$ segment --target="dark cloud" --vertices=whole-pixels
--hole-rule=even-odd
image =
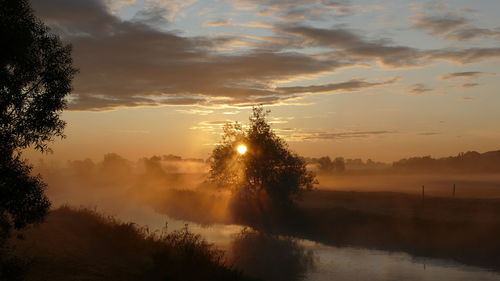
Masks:
[[[375,60],[388,67],[418,66],[436,59],[450,60],[459,63],[469,63],[500,56],[500,48],[483,48],[422,50],[395,44],[387,39],[370,40],[352,31],[342,27],[327,29],[298,24],[283,24],[274,26],[275,35],[271,36],[230,35],[211,37],[188,37],[177,31],[165,31],[170,27],[164,15],[169,13],[160,6],[152,6],[138,13],[129,21],[114,16],[101,0],[32,0],[36,12],[48,25],[66,41],[72,43],[75,65],[81,70],[74,83],[75,93],[71,100],[70,110],[101,110],[123,107],[174,105],[232,106],[248,106],[256,103],[275,104],[299,100],[304,93],[316,93],[332,91],[349,91],[388,84],[389,82],[370,82],[360,79],[334,84],[274,88],[273,82],[333,72],[340,68],[370,63]],[[333,9],[347,9],[352,6],[349,2],[310,0],[279,1],[263,0],[250,0],[246,2],[280,10],[284,13],[307,13],[302,5],[312,5],[311,9],[326,5]],[[298,52],[307,47],[320,47],[328,49],[325,53]],[[232,24],[228,22],[218,21],[211,24]],[[237,45],[244,45],[238,50]]]
[[[282,87],[275,89],[278,91],[291,94],[300,93],[317,93],[339,91],[353,91],[361,89],[392,84],[398,80],[399,80],[399,76],[395,78],[381,82],[368,82],[364,80],[360,79],[354,79],[346,82],[336,83],[321,85],[299,86],[291,87]]]
[[[438,16],[426,16],[422,14],[414,16],[413,20],[415,24],[414,26],[415,28],[428,31],[431,35],[442,35],[448,33],[468,24],[468,20],[463,17],[458,16],[453,14],[449,14]]]
[[[463,64],[472,63],[478,62],[487,59],[496,58],[500,57],[500,47],[496,47],[492,48],[476,48],[454,49],[446,49],[427,51],[426,54],[429,58],[434,59],[439,59],[451,61],[457,63]]]
[[[295,21],[308,20],[321,20],[323,19],[326,12],[324,9],[321,9],[313,7],[304,7],[300,8],[295,7],[287,9],[279,14],[279,17],[281,20],[295,22]]]
[[[465,40],[484,37],[490,37],[500,39],[500,31],[492,29],[479,28],[472,25],[469,19],[452,13],[448,13],[440,15],[434,15],[430,16],[422,14],[416,15],[413,19],[414,23],[414,28],[426,31],[430,34],[436,36],[449,40]]]
[[[418,135],[423,136],[431,136],[438,135],[441,133],[435,132],[420,132],[422,133],[418,133]]]
[[[480,85],[477,83],[464,83],[466,84],[462,84],[461,87],[464,88],[470,88],[475,87]]]
[[[500,48],[474,48],[452,49],[422,50],[410,47],[396,45],[387,39],[369,40],[354,32],[341,27],[337,27],[329,29],[312,27],[303,25],[280,25],[276,27],[276,31],[290,36],[295,36],[303,39],[302,44],[303,47],[330,47],[348,56],[376,60],[389,67],[399,67],[423,65],[437,59],[452,61],[463,64],[477,62],[481,60],[496,57],[500,57]]]
[[[469,97],[463,97],[459,100],[464,101],[474,101],[478,100],[477,98]]]
[[[415,94],[420,94],[428,92],[430,92],[434,89],[428,88],[425,84],[419,83],[415,84],[414,84],[410,90],[410,93]]]
[[[245,4],[255,5],[258,14],[262,16],[270,16],[282,21],[289,22],[296,21],[311,20],[322,21],[334,15],[338,17],[342,17],[355,14],[357,9],[363,5],[353,5],[350,1],[312,0],[226,0],[238,5]]]
[[[459,78],[476,78],[481,75],[485,73],[484,72],[470,71],[466,72],[456,72],[441,76],[441,79],[448,80],[446,79]]]
[[[311,133],[303,137],[304,140],[333,140],[337,139],[360,138],[367,138],[380,135],[392,134],[396,132],[390,131],[357,131],[355,132],[347,132],[333,133],[325,132]]]
[[[300,37],[304,39],[302,43],[304,47],[311,46],[322,46],[337,49],[348,55],[356,57],[375,59],[387,65],[397,67],[422,64],[423,53],[418,50],[413,48],[402,46],[392,45],[389,40],[376,40],[370,41],[365,39],[361,36],[353,32],[341,27],[329,29],[318,28],[302,25],[282,25],[277,27],[277,31],[288,35]]]
[[[278,52],[259,49],[249,50],[241,54],[225,54],[214,51],[221,47],[220,42],[212,38],[200,37],[186,37],[176,32],[166,32],[154,27],[154,22],[158,22],[157,14],[165,12],[152,10],[135,17],[132,21],[123,21],[112,15],[104,4],[97,0],[34,0],[34,7],[38,15],[66,40],[74,45],[74,61],[80,72],[75,81],[75,97],[70,109],[83,110],[93,110],[106,109],[122,106],[137,106],[199,104],[211,103],[211,98],[228,97],[225,103],[236,104],[265,100],[280,101],[279,93],[266,86],[269,81],[288,79],[303,75],[312,75],[334,70],[352,63],[345,59],[318,59],[311,55],[282,51]]]
[[[352,5],[348,2],[346,1],[340,2],[342,1],[333,1],[323,0],[322,2],[324,6],[334,9],[339,16],[346,16],[355,14],[355,10]]]

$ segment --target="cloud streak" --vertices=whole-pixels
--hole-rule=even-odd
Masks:
[[[440,78],[443,80],[446,80],[456,78],[476,78],[486,73],[482,72],[474,71],[468,71],[466,72],[456,72],[441,76]]]
[[[435,15],[416,14],[413,18],[414,28],[425,31],[432,35],[448,40],[467,40],[479,38],[489,38],[500,39],[500,29],[495,29],[479,28],[475,26],[466,18],[453,13],[445,13],[447,14]]]

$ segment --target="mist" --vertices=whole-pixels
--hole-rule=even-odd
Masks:
[[[225,259],[236,268],[266,280],[275,280],[286,272],[290,274],[286,280],[301,280],[310,272],[314,272],[315,256],[298,243],[303,239],[337,247],[356,247],[408,253],[417,256],[447,259],[466,264],[486,267],[496,270],[500,268],[494,261],[499,244],[491,242],[497,231],[500,191],[500,175],[493,173],[431,173],[418,170],[402,172],[389,166],[360,169],[349,167],[341,172],[324,172],[315,164],[308,165],[308,169],[315,171],[319,183],[313,191],[304,193],[294,208],[273,208],[265,198],[260,198],[260,207],[255,202],[246,200],[236,190],[220,189],[208,180],[209,163],[199,159],[185,159],[174,155],[145,157],[133,162],[114,153],[104,155],[101,161],[75,160],[58,165],[40,161],[35,168],[49,185],[47,192],[55,209],[66,205],[87,208],[147,227],[153,231],[166,228],[181,229],[186,225],[192,230],[203,235],[226,251]],[[296,268],[293,272],[271,266],[275,255],[290,258],[289,268]],[[451,230],[461,232],[449,240],[446,233]],[[473,237],[481,237],[484,243],[478,244]],[[461,247],[461,253],[454,251],[454,247]],[[268,250],[274,247],[280,251]],[[417,242],[424,239],[425,243]]]

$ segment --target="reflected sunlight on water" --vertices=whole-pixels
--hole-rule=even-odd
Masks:
[[[424,281],[461,280],[465,281],[476,280],[500,280],[500,275],[480,268],[467,266],[442,260],[434,259],[420,258],[416,259],[407,254],[398,252],[394,253],[384,251],[363,249],[347,248],[337,248],[309,242],[306,244],[308,248],[314,249],[314,252],[318,258],[315,271],[309,273],[305,280],[312,281],[334,280],[339,281],[365,280],[378,281],[398,281],[402,280],[413,281]]]

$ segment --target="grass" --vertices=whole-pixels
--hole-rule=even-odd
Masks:
[[[87,209],[75,209],[67,207],[62,207],[51,212],[45,223],[21,233],[26,238],[12,240],[15,255],[30,262],[25,275],[25,280],[121,280],[181,280],[185,281],[212,280],[250,280],[224,261],[223,252],[208,243],[198,235],[192,233],[186,228],[175,232],[152,233],[146,228],[142,228],[132,223],[124,223]]]
[[[500,270],[500,199],[460,199],[437,197],[426,197],[424,201],[417,195],[383,192],[340,192],[319,190],[307,194],[304,200],[294,214],[295,219],[291,225],[286,219],[282,228],[283,234],[292,233],[296,236],[336,246],[346,246],[405,252],[415,256],[419,256],[453,260],[465,264],[483,267],[498,271]]]

